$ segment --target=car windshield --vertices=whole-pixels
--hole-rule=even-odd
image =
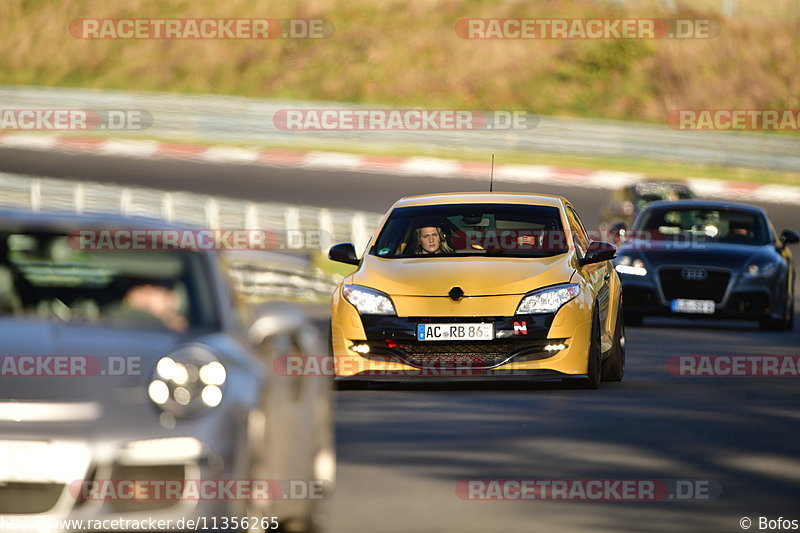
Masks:
[[[547,257],[563,253],[568,250],[558,207],[509,204],[448,204],[442,205],[396,208],[390,215],[370,253],[382,258],[446,256],[488,256]]]
[[[100,251],[80,250],[75,237],[49,233],[0,233],[0,315],[29,316],[72,323],[111,325],[141,329],[163,329],[181,332],[196,329],[215,329],[218,325],[218,318],[208,288],[210,284],[205,263],[199,253],[180,250],[148,251]]]
[[[692,199],[694,198],[692,191],[686,187],[681,185],[667,184],[640,184],[635,188],[636,203],[637,207],[641,209],[651,202],[668,200],[670,201]]]
[[[635,229],[645,231],[652,238],[661,240],[680,239],[694,239],[706,241],[752,245],[762,245],[770,243],[769,234],[766,222],[760,214],[749,211],[730,209],[698,208],[684,208],[669,207],[646,210],[641,216],[641,221]]]

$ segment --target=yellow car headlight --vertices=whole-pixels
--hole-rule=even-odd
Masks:
[[[537,290],[525,296],[521,301],[516,311],[516,314],[534,314],[553,313],[566,303],[576,297],[580,294],[580,286],[577,284],[564,284]]]
[[[387,315],[396,315],[396,311],[392,302],[388,295],[377,290],[357,285],[345,285],[343,288],[343,295],[346,300],[356,307],[360,314]]]

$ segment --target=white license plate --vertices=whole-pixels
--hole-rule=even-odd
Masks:
[[[494,340],[494,331],[493,324],[489,323],[436,324],[431,323],[429,324],[418,324],[417,331],[417,339],[421,341],[471,340]]]
[[[672,311],[678,313],[710,314],[715,313],[715,302],[712,300],[677,299],[672,301],[671,306]]]

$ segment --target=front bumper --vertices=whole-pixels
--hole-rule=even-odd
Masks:
[[[242,511],[229,501],[193,500],[181,496],[167,495],[167,482],[175,486],[197,485],[204,480],[223,480],[231,477],[230,472],[225,472],[221,458],[205,450],[178,458],[153,454],[148,457],[140,457],[133,461],[123,459],[122,454],[104,459],[103,445],[108,443],[79,442],[73,442],[73,449],[83,448],[85,452],[79,455],[85,459],[85,475],[74,479],[28,480],[22,479],[4,484],[0,492],[5,503],[0,518],[0,524],[7,524],[12,531],[70,531],[78,528],[75,521],[93,522],[92,530],[139,529],[162,530],[167,522],[171,529],[184,529],[178,523],[179,519],[199,519],[203,517],[230,516]],[[138,521],[140,525],[123,527],[123,521]],[[76,460],[76,457],[60,457],[64,461]],[[161,441],[165,449],[169,447],[168,441]],[[151,528],[147,527],[148,522],[155,525]],[[152,492],[155,487],[162,492]]]
[[[71,531],[80,529],[76,521],[92,521],[92,526],[83,529],[115,531],[130,529],[163,531],[168,521],[170,530],[194,529],[178,523],[179,519],[198,521],[204,517],[243,516],[245,500],[229,498],[223,488],[226,482],[239,480],[244,476],[237,455],[242,455],[243,436],[246,432],[246,419],[229,410],[220,410],[201,417],[179,420],[173,430],[163,428],[156,422],[157,416],[128,420],[129,432],[100,431],[103,423],[72,424],[68,427],[61,423],[19,423],[4,429],[0,447],[19,450],[19,443],[43,443],[41,450],[20,453],[20,465],[11,471],[11,478],[0,484],[0,531]],[[221,490],[222,498],[200,497],[194,498],[181,491],[202,485],[206,490]],[[167,481],[172,485],[172,493],[168,492]]]
[[[552,370],[531,370],[508,368],[485,370],[481,373],[443,369],[437,372],[428,369],[367,371],[350,376],[335,377],[336,382],[379,382],[394,383],[398,382],[430,384],[435,383],[477,383],[501,381],[506,382],[533,382],[540,383],[587,379],[587,374],[567,374]]]
[[[566,303],[556,314],[500,316],[361,316],[348,304],[333,307],[332,340],[337,380],[394,381],[410,381],[453,380],[468,381],[502,379],[532,381],[584,377],[588,371],[588,358],[591,330],[591,307],[579,298]],[[483,341],[418,341],[416,334],[418,325],[432,323],[450,324],[491,323],[494,327],[494,339]],[[354,351],[357,346],[361,353]]]
[[[721,293],[707,298],[715,300],[715,310],[713,314],[690,314],[673,312],[671,306],[672,300],[669,296],[676,296],[689,299],[706,299],[706,297],[693,296],[693,291],[677,292],[665,284],[659,276],[639,276],[619,274],[622,286],[624,310],[627,314],[643,316],[673,316],[680,317],[758,320],[770,318],[780,318],[784,312],[785,296],[781,293],[780,284],[774,279],[746,279],[733,273]]]

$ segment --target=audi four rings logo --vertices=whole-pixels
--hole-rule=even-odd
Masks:
[[[695,281],[703,281],[707,279],[708,275],[708,270],[701,268],[683,268],[681,274],[683,279]]]

